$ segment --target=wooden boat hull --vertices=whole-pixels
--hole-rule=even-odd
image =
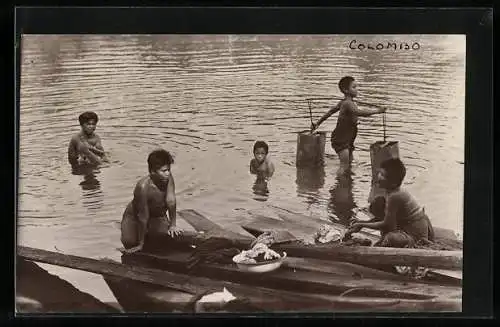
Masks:
[[[173,312],[178,311],[184,313],[189,302],[193,297],[193,294],[187,293],[148,283],[122,278],[108,276],[104,276],[105,281],[120,305],[126,313],[136,313]]]
[[[343,296],[333,296],[329,294],[322,294],[315,290],[314,295],[306,292],[289,292],[279,289],[261,288],[262,284],[254,286],[234,283],[234,279],[227,287],[236,297],[250,300],[251,306],[234,311],[229,309],[223,312],[341,312],[391,312],[395,311],[416,312],[422,311],[431,312],[461,312],[461,293],[451,297],[441,297],[422,299],[408,299],[359,296]],[[194,306],[192,302],[194,294],[179,291],[146,283],[105,277],[107,283],[126,312],[172,312],[193,313]],[[151,263],[144,262],[144,258],[137,254],[128,256],[125,260],[128,264],[136,263],[145,267],[151,266]],[[213,277],[213,273],[204,268],[201,275]],[[222,276],[220,278],[227,280],[228,275]]]
[[[16,274],[17,281],[16,286],[17,308],[18,312],[25,313],[44,312],[63,313],[74,312],[87,313],[92,312],[115,313],[120,311],[108,304],[103,303],[91,295],[80,291],[71,284],[55,275],[53,275],[33,262],[19,258],[17,261]]]

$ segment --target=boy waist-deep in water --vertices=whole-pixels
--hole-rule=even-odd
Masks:
[[[262,141],[256,141],[254,145],[253,150],[254,158],[251,159],[250,164],[250,173],[256,175],[256,179],[252,187],[253,193],[259,197],[255,198],[260,201],[265,201],[269,193],[268,184],[269,179],[273,176],[275,169],[274,165],[268,156],[269,148],[266,142]]]
[[[81,127],[81,131],[73,136],[70,141],[68,147],[68,160],[72,167],[75,168],[79,166],[90,165],[98,165],[109,160],[108,159],[105,152],[100,137],[95,132],[96,126],[98,122],[98,116],[95,112],[90,111],[82,113],[78,118]]]
[[[273,176],[275,170],[274,165],[268,156],[269,150],[267,143],[263,141],[257,141],[254,145],[253,150],[254,158],[250,162],[250,172],[253,174],[260,175],[264,177],[269,178]]]

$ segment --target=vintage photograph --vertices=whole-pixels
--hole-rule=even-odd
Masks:
[[[16,313],[121,313],[150,312],[172,313],[347,312],[462,312],[462,299],[466,46],[466,35],[275,35],[113,34],[46,35],[22,34],[20,47],[19,152],[17,227]]]

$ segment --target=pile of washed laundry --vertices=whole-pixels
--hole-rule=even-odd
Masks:
[[[266,261],[281,258],[281,255],[269,248],[266,244],[262,243],[257,243],[249,250],[245,250],[240,253],[236,255],[232,258],[233,262],[237,263],[252,264]]]
[[[307,245],[322,244],[332,243],[333,244],[341,244],[347,246],[353,246],[357,245],[364,246],[372,246],[372,241],[368,239],[360,237],[347,234],[345,230],[329,224],[322,224],[314,234],[308,237],[301,239],[301,242]]]

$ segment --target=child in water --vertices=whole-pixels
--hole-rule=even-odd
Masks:
[[[181,230],[176,227],[176,203],[174,179],[171,170],[171,165],[174,161],[171,155],[167,150],[159,149],[150,153],[147,160],[148,164],[149,174],[138,181],[135,187],[132,201],[127,206],[122,218],[121,227],[121,241],[127,253],[131,253],[142,250],[148,231],[163,229],[165,227],[168,235],[173,237],[181,234]]]
[[[365,117],[386,112],[385,108],[373,110],[365,110],[359,109],[353,99],[358,95],[357,83],[353,77],[349,76],[345,76],[339,81],[338,86],[340,90],[344,95],[344,99],[339,102],[336,106],[331,109],[315,123],[312,122],[311,131],[316,130],[320,125],[324,121],[339,110],[339,115],[336,126],[331,137],[331,143],[332,147],[338,155],[340,160],[340,168],[339,173],[345,173],[349,171],[352,160],[352,156],[354,149],[354,143],[358,130],[357,126],[358,122],[358,117]]]
[[[257,141],[254,145],[253,150],[254,158],[250,162],[250,170],[251,174],[255,174],[261,177],[269,178],[273,176],[275,168],[268,156],[268,146],[266,142],[262,141]]]
[[[434,233],[432,225],[424,210],[411,195],[409,192],[401,188],[402,183],[406,174],[406,168],[400,159],[391,158],[382,163],[378,176],[379,186],[387,190],[386,197],[385,217],[382,221],[363,222],[355,221],[350,227],[348,231],[348,235],[358,232],[363,228],[369,228],[376,229],[381,231],[381,239],[374,245],[385,247],[412,247],[418,243],[427,243],[434,241]]]
[[[96,126],[98,121],[97,113],[90,111],[82,113],[78,118],[81,127],[81,131],[73,136],[70,141],[68,148],[68,162],[74,167],[87,164],[97,165],[108,161],[102,145],[100,137],[95,133]]]

